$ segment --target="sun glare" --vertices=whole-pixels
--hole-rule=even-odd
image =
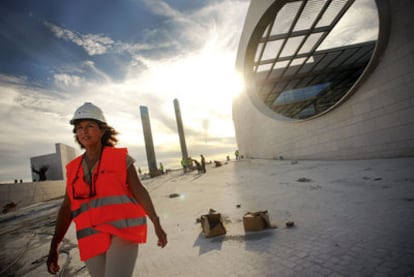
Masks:
[[[199,52],[190,54],[186,56],[182,56],[166,61],[148,62],[149,69],[145,77],[145,89],[171,96],[171,98],[185,98],[195,102],[201,101],[205,104],[221,104],[228,105],[234,96],[238,94],[243,87],[242,80],[235,70],[235,60],[234,53],[226,50],[220,49],[210,43]]]
[[[165,119],[169,118],[175,121],[175,116],[173,100],[178,98],[184,125],[187,132],[187,144],[198,143],[199,138],[203,137],[203,143],[212,143],[219,138],[225,138],[234,137],[234,128],[231,116],[233,98],[239,94],[244,88],[243,78],[235,71],[235,52],[223,49],[212,39],[202,50],[166,60],[145,60],[147,71],[134,73],[130,72],[129,76],[124,82],[105,86],[104,90],[109,93],[116,93],[114,100],[123,97],[135,106],[148,105],[150,112],[154,143],[158,147],[163,147],[171,151],[179,148],[175,131],[167,127]],[[120,141],[124,144],[131,145],[143,145],[143,138],[139,135],[142,131],[140,122],[132,122],[139,119],[138,107],[137,110],[123,111],[127,113],[137,113],[130,117],[131,121],[123,121],[124,116],[114,117],[110,119],[121,131]],[[138,91],[140,97],[136,97]],[[157,103],[157,107],[151,106]],[[163,116],[154,112],[155,110]]]

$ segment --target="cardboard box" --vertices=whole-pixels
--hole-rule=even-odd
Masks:
[[[210,214],[202,215],[201,218],[201,224],[203,232],[206,238],[207,237],[212,237],[221,235],[226,234],[226,230],[224,226],[222,217],[220,213],[208,213]]]
[[[243,223],[245,232],[255,231],[259,231],[271,227],[268,211],[266,210],[267,211],[247,212],[243,217]]]

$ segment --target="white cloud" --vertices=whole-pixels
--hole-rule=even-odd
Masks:
[[[184,52],[190,49],[196,49],[203,46],[207,38],[214,34],[218,34],[220,39],[217,43],[230,47],[235,50],[237,47],[249,1],[234,1],[230,0],[217,2],[203,7],[198,10],[190,11],[183,13],[173,8],[164,1],[159,1],[147,0],[145,2],[154,14],[166,17],[169,28],[165,29],[149,30],[147,34],[148,37],[164,37],[169,39],[171,45],[177,45],[178,50],[184,48]]]
[[[378,14],[374,0],[361,0],[359,1],[355,1],[344,16],[338,23],[324,42],[319,49],[326,49],[359,43],[374,40],[376,40],[378,36]]]
[[[173,18],[182,18],[183,14],[179,12],[180,11],[174,9],[167,3],[163,1],[153,0],[144,0],[144,1],[154,14]]]
[[[54,77],[55,83],[57,86],[62,88],[67,87],[80,87],[83,82],[85,81],[84,78],[83,78],[79,76],[67,74],[55,74]]]
[[[59,38],[72,42],[83,48],[91,56],[96,55],[100,55],[106,53],[111,48],[114,43],[112,39],[106,36],[98,34],[87,34],[83,35],[78,33],[58,26],[49,22],[43,23]]]

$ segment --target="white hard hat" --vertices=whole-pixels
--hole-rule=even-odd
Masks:
[[[95,105],[89,102],[86,102],[76,110],[73,117],[70,121],[70,124],[74,125],[75,124],[75,120],[84,119],[91,119],[106,123],[103,113],[101,109]]]

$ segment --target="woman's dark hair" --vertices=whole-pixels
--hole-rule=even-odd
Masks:
[[[116,137],[119,133],[112,127],[103,122],[91,119],[90,120],[95,122],[98,126],[100,129],[105,131],[101,139],[102,146],[107,146],[112,147],[116,145],[118,141]],[[80,142],[76,134],[76,125],[82,120],[75,120],[73,130],[75,140],[80,146],[82,150],[84,147]]]

